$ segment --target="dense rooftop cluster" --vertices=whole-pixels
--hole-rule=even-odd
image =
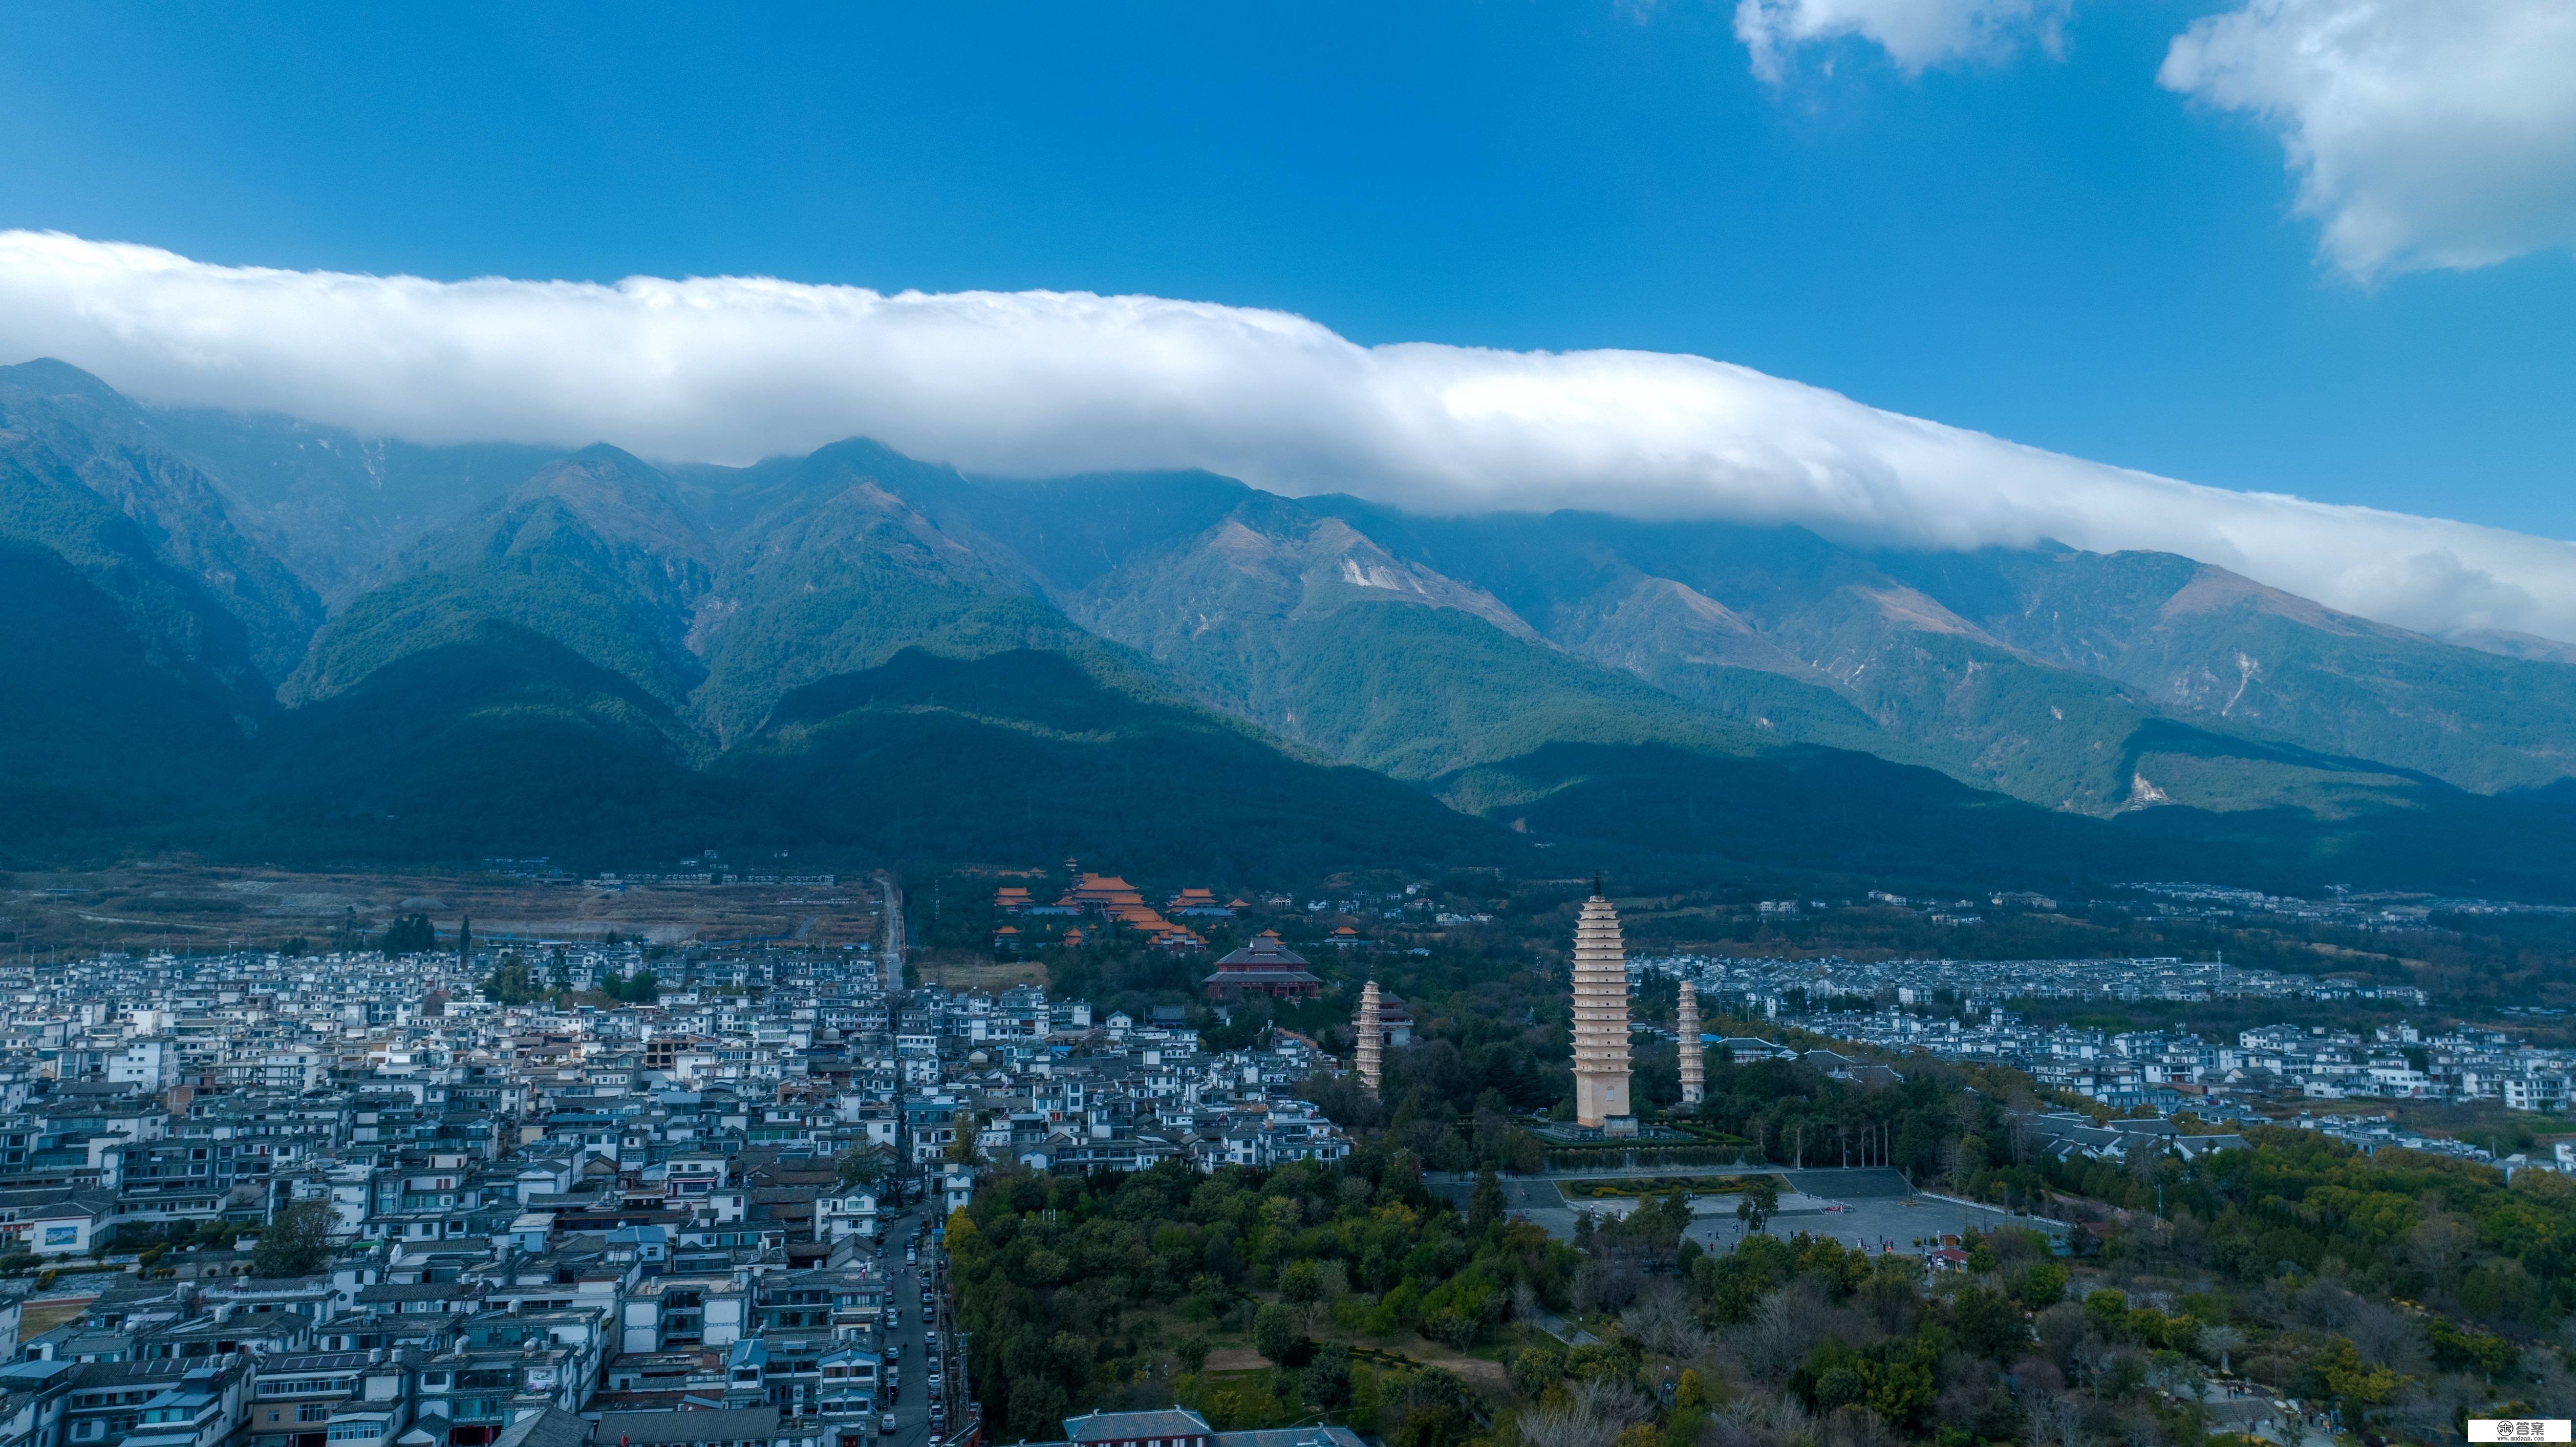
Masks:
[[[1818,959],[1674,955],[1631,960],[1631,970],[1688,976],[1698,984],[1702,998],[1753,1016],[1802,1015],[1842,1004],[1886,999],[1906,1006],[1947,999],[1984,1012],[2016,999],[2066,999],[2202,1001],[2235,997],[2277,999],[2312,998],[2321,990],[2351,993],[2355,986],[2210,961],[2188,961],[2176,958],[1967,960],[1942,958],[1857,961],[1834,956]],[[2411,987],[2390,987],[2377,993],[2421,1004],[2422,992]]]
[[[1694,981],[1703,999],[1740,1002],[1745,1014],[1793,1022],[1816,1033],[1901,1050],[1921,1049],[1945,1058],[2010,1064],[2052,1084],[2123,1107],[2147,1103],[2160,1087],[2227,1087],[2261,1094],[2286,1089],[2321,1099],[2367,1096],[2501,1101],[2508,1109],[2539,1111],[2563,1107],[2576,1062],[2567,1051],[2513,1043],[2500,1032],[2463,1028],[2429,1035],[2405,1025],[2383,1027],[2368,1041],[2348,1030],[2270,1026],[2242,1032],[2235,1044],[2212,1043],[2189,1031],[2118,1033],[2032,1026],[2003,1005],[2012,998],[2199,1002],[2222,998],[2338,998],[2365,992],[2376,998],[2421,1005],[2424,993],[2413,987],[2360,987],[2207,963],[2172,960],[2016,961],[1905,960],[1874,962],[1669,957],[1632,961],[1632,970],[1678,975]],[[2181,1098],[2169,1088],[2156,1097],[2171,1105]]]
[[[1318,1063],[1310,1044],[1284,1031],[1234,1051],[1206,1049],[1183,1011],[1095,1015],[1034,985],[991,992],[902,987],[900,958],[871,949],[668,950],[487,938],[459,952],[109,956],[0,973],[0,1264],[32,1315],[0,1380],[0,1443],[30,1447],[443,1447],[757,1443],[770,1447],[850,1447],[885,1436],[897,1447],[972,1430],[933,1237],[985,1170],[1252,1166],[1341,1160],[1351,1143],[1295,1091]]]

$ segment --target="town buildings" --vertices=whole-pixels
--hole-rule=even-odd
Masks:
[[[904,1242],[968,1200],[985,1172],[1332,1162],[1353,1145],[1300,1088],[1334,1063],[1286,1030],[1241,1050],[1210,1047],[1202,1004],[1110,1011],[1042,989],[901,988],[901,961],[880,950],[675,949],[484,939],[469,962],[448,954],[122,956],[0,970],[0,1257],[64,1272],[102,1266],[96,1296],[72,1319],[20,1334],[0,1290],[0,1447],[864,1447],[891,1406],[926,1428],[928,1353],[948,1382],[942,1441],[970,1432],[957,1342],[922,1336],[925,1280],[903,1275]],[[2212,1149],[2255,1108],[2359,1144],[2456,1150],[2338,1101],[2453,1098],[2544,1110],[2565,1099],[2569,1060],[2490,1031],[2258,1027],[2227,1037],[2033,1028],[2005,1002],[2056,991],[2072,998],[2292,998],[2315,983],[2187,961],[1852,962],[1627,958],[1615,910],[1597,895],[1581,909],[1573,979],[1579,1124],[1608,1134],[1632,1129],[1629,983],[1648,969],[1684,977],[1677,1034],[1700,1042],[1703,1013],[1771,1018],[1890,1051],[2016,1065],[2069,1097],[2201,1116],[2194,1128],[2041,1110],[2017,1118],[2033,1149],[2101,1156]],[[1085,875],[1083,887],[1018,909],[1033,930],[1119,932],[1167,948],[1173,919],[1214,919],[1245,906],[1188,890],[1156,910],[1115,876]],[[259,1278],[241,1233],[301,1204],[326,1217],[334,1252],[308,1275]],[[1264,935],[1214,970],[1223,1001],[1321,988],[1306,960]],[[1374,984],[1363,990],[1354,1066],[1373,1089],[1411,1038],[1404,1003]],[[1790,1050],[1745,1032],[1708,1043],[1737,1059],[1789,1054],[1863,1087],[1898,1079],[1868,1051]],[[478,985],[511,954],[571,997],[507,1005],[482,999]],[[651,1004],[578,993],[640,975],[656,982]],[[1133,1423],[1096,1420],[1067,1432],[1120,1433]],[[1684,1091],[1703,1085],[1686,1051]]]
[[[874,950],[682,949],[485,938],[473,953],[104,957],[0,973],[0,1254],[66,1272],[98,1268],[99,1295],[74,1319],[28,1335],[0,1366],[0,1447],[872,1447],[891,1408],[914,1443],[935,1407],[934,1441],[970,1435],[959,1343],[922,1334],[941,1306],[934,1278],[906,1276],[902,1238],[938,1227],[993,1168],[1136,1169],[1176,1160],[1197,1169],[1343,1158],[1351,1141],[1298,1092],[1329,1061],[1288,1033],[1252,1049],[1210,1050],[1180,1010],[1141,1021],[1029,986],[992,992],[899,988],[900,962]],[[322,1215],[333,1249],[309,1276],[259,1278],[244,1233],[305,1202]],[[1078,907],[1094,928],[1130,928],[1140,906],[1115,880],[1091,876]],[[480,995],[508,954],[567,999],[502,1005]],[[1258,947],[1258,974],[1321,984],[1275,937]],[[659,987],[651,1003],[619,1003],[579,991],[644,975]],[[1204,919],[1231,906],[1190,894],[1175,912]],[[15,1303],[0,1280],[0,1324]]]
[[[2269,1120],[2319,1129],[2368,1150],[2391,1144],[2484,1159],[2489,1153],[2465,1143],[2398,1129],[2375,1113],[2315,1103],[2357,1101],[2491,1101],[2509,1111],[2555,1112],[2565,1109],[2576,1072],[2576,1052],[2520,1043],[2501,1031],[2462,1026],[2436,1030],[2400,1023],[2359,1030],[2318,1025],[2267,1024],[2213,1040],[2188,1029],[2122,1032],[2032,1025],[2006,1002],[2036,999],[2196,1002],[2222,998],[2305,1001],[2343,999],[2361,988],[2396,1004],[2421,1003],[2414,987],[2358,987],[2204,962],[2165,959],[2005,961],[1902,960],[1871,962],[1673,956],[1632,961],[1630,970],[1680,976],[1696,1001],[1726,1001],[1742,1014],[1893,1052],[2015,1067],[2043,1086],[2123,1113],[2149,1107],[2164,1115],[2191,1114],[2208,1125]],[[1781,1053],[1766,1039],[1730,1038],[1706,1042],[1739,1060]],[[2127,1139],[2095,1138],[2078,1131],[2060,1135],[2081,1153],[2121,1156]],[[2557,1169],[2555,1157],[2530,1163]]]

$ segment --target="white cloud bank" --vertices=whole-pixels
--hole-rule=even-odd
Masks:
[[[1204,467],[1290,494],[1343,490],[1423,512],[1576,507],[1642,516],[1799,522],[1839,535],[1951,549],[2055,539],[2094,550],[2161,549],[2208,561],[2339,608],[2429,632],[2497,626],[2576,642],[2576,546],[2497,529],[2199,486],[2084,461],[1866,407],[1829,392],[1698,357],[1638,352],[1515,353],[1424,344],[1361,347],[1295,315],[1162,299],[1066,293],[891,294],[763,279],[630,279],[615,285],[483,280],[462,283],[204,265],[159,249],[0,231],[0,360],[58,356],[149,402],[275,412],[421,442],[504,440],[570,445],[605,439],[652,458],[741,462],[860,435],[974,471],[1029,476],[1098,470]]]
[[[2173,42],[2158,76],[2163,86],[2220,108],[2249,113],[2278,135],[2298,185],[2297,210],[2322,222],[2321,248],[2334,265],[2358,279],[2424,268],[2470,268],[2538,252],[2576,248],[2576,4],[2568,0],[2251,0],[2241,9],[2197,21]]]
[[[1805,44],[1855,37],[1879,45],[1902,71],[1914,75],[1937,63],[2002,58],[2030,40],[2057,52],[2071,0],[1739,0],[1734,19],[1735,34],[1749,49],[1755,74],[1776,83],[1785,73],[1790,52]]]
[[[2363,282],[2411,270],[2475,268],[2529,254],[2576,249],[2576,0],[2245,0],[2240,8],[2197,20],[2172,42],[2157,78],[2164,87],[2218,109],[2247,114],[2279,139],[2296,186],[2296,211],[2321,225],[2320,250],[2333,267]],[[1738,0],[1733,26],[1758,77],[1778,83],[1799,48],[1848,38],[1877,45],[1908,75],[1937,65],[2004,58],[2030,42],[2058,54],[2073,0]]]

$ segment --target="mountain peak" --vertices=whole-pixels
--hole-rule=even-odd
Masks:
[[[658,470],[622,449],[602,440],[587,445],[570,454],[568,461],[607,465],[627,470],[658,475]]]
[[[2488,628],[2460,630],[2444,635],[2442,641],[2458,646],[2513,659],[2576,665],[2576,645],[2511,630]]]
[[[862,471],[879,468],[909,473],[927,469],[950,472],[955,471],[944,464],[912,458],[873,438],[854,436],[818,448],[802,460],[805,465],[813,467],[843,466]]]
[[[2391,630],[2352,615],[2343,614],[2311,600],[2270,587],[2216,565],[2198,564],[2192,568],[2190,580],[2165,600],[2159,610],[2160,622],[2200,613],[2215,613],[2241,608],[2271,614],[2314,629],[2345,634]]]
[[[715,549],[703,527],[683,509],[672,481],[656,468],[611,445],[595,444],[538,470],[512,491],[507,505],[514,511],[540,499],[558,503],[603,538],[640,545],[659,555],[710,563]]]
[[[536,495],[552,490],[565,475],[573,474],[616,483],[667,492],[669,482],[659,470],[623,450],[606,443],[594,443],[537,469],[515,491],[521,495]]]
[[[91,404],[127,413],[138,411],[132,402],[95,375],[55,358],[41,357],[22,363],[0,367],[0,386],[12,387],[38,396],[57,397],[76,397]]]

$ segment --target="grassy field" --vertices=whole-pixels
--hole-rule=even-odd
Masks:
[[[23,1307],[19,1335],[21,1341],[37,1336],[78,1317],[95,1301],[95,1297],[42,1300],[28,1303]]]
[[[1357,1359],[1439,1367],[1454,1373],[1480,1393],[1496,1398],[1510,1390],[1500,1344],[1488,1343],[1463,1351],[1422,1337],[1409,1329],[1385,1338],[1336,1325],[1327,1309],[1317,1311],[1307,1333],[1318,1344],[1337,1342],[1352,1348]],[[1268,1370],[1273,1366],[1252,1348],[1240,1309],[1217,1322],[1193,1323],[1181,1320],[1177,1313],[1167,1308],[1149,1314],[1167,1347],[1194,1333],[1206,1335],[1212,1349],[1205,1367],[1207,1376],[1218,1377]],[[1258,1301],[1276,1302],[1276,1293],[1257,1293]]]
[[[842,878],[837,885],[702,885],[601,888],[583,884],[543,885],[493,872],[297,872],[158,861],[83,872],[30,871],[0,876],[0,908],[13,956],[77,955],[103,950],[274,948],[294,936],[321,950],[352,911],[361,928],[376,933],[397,917],[422,912],[449,942],[461,916],[471,916],[478,939],[598,940],[609,934],[661,943],[784,938],[815,948],[879,941],[883,934],[878,892],[866,878]]]
[[[1019,985],[1047,983],[1044,964],[1038,959],[999,959],[952,950],[912,950],[907,957],[925,985],[937,985],[953,991],[979,990],[996,993]]]

